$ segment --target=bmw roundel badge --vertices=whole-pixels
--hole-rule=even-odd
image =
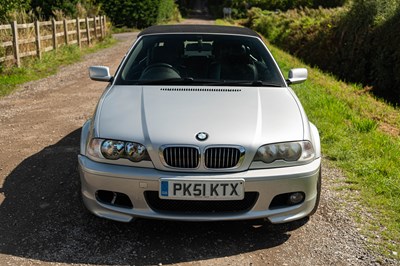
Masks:
[[[200,141],[204,141],[208,138],[208,134],[204,132],[201,132],[196,135],[196,139]]]

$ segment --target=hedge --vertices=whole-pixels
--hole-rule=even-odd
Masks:
[[[344,8],[326,9],[298,9],[275,13],[254,8],[249,11],[247,25],[263,34],[273,43],[301,58],[306,62],[334,74],[344,80],[363,84],[371,88],[375,94],[394,104],[400,104],[400,35],[398,31],[400,27],[400,0],[392,0],[397,8],[393,8],[393,2],[389,9],[383,0],[355,0],[353,4]]]
[[[98,0],[106,14],[111,20],[114,26],[119,27],[134,27],[140,29],[159,23],[162,23],[179,17],[179,12],[175,4],[174,0],[116,0],[112,1],[106,0]]]

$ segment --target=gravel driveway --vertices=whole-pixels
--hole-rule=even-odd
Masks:
[[[139,219],[132,223],[124,224],[96,218],[85,210],[80,198],[80,185],[77,170],[77,158],[81,126],[91,115],[106,84],[89,80],[87,68],[91,65],[108,65],[114,71],[136,35],[131,33],[117,36],[121,41],[115,46],[87,56],[81,62],[61,68],[56,75],[37,81],[24,84],[17,92],[0,100],[0,265],[69,265],[73,264],[110,265],[276,265],[399,265],[398,261],[387,260],[367,249],[365,239],[351,218],[352,203],[344,200],[348,195],[346,191],[334,189],[345,179],[339,170],[327,167],[326,160],[323,175],[323,189],[320,208],[312,218],[283,225],[255,224],[248,222],[190,223]],[[195,24],[199,21],[188,21]]]

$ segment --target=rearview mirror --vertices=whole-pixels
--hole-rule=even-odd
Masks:
[[[101,81],[108,82],[112,80],[113,76],[110,75],[109,67],[103,66],[93,66],[89,67],[89,77],[93,80],[97,81]]]
[[[295,68],[290,70],[288,76],[288,81],[287,79],[288,84],[296,84],[304,82],[306,79],[307,81],[308,73],[308,72],[306,68]]]

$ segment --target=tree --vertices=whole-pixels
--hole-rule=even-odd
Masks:
[[[175,4],[173,0],[117,0],[113,1],[105,0],[97,0],[106,14],[111,20],[114,25],[118,27],[125,26],[139,28],[144,28],[157,23],[158,22],[169,20],[173,15],[173,11],[175,7]]]
[[[0,22],[5,23],[7,23],[7,14],[14,11],[18,11],[22,10],[24,11],[29,9],[30,5],[30,0],[0,0]]]
[[[49,19],[49,18],[54,16],[53,11],[57,10],[61,10],[65,16],[74,17],[76,16],[76,8],[77,4],[81,1],[77,0],[31,0],[31,8],[34,10],[38,10],[39,7],[42,13],[37,15],[43,16],[45,19]]]

